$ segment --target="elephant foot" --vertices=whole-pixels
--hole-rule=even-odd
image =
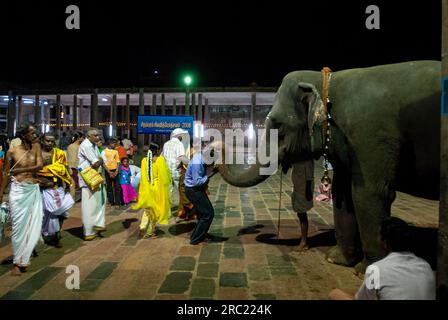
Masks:
[[[355,256],[349,259],[344,255],[340,246],[336,245],[329,250],[327,254],[327,261],[331,263],[350,267],[355,265],[356,261],[356,260]]]

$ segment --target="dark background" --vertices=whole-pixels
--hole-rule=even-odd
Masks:
[[[211,1],[204,2],[191,0],[181,2],[167,1],[128,0],[117,3],[109,1],[7,1],[0,3],[0,33],[1,39],[0,86],[37,88],[78,86],[83,87],[181,86],[181,75],[187,71],[195,73],[195,86],[247,86],[254,82],[261,86],[278,86],[285,74],[293,70],[308,69],[320,70],[325,65],[334,70],[421,59],[440,60],[441,44],[441,2],[437,0],[415,2],[403,1]],[[80,6],[81,30],[67,30],[64,25],[67,15],[64,10],[70,3]],[[366,30],[366,7],[371,3],[380,7],[381,30]]]

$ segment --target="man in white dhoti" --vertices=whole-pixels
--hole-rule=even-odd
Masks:
[[[105,224],[106,196],[106,189],[102,183],[98,189],[92,192],[79,173],[79,183],[82,190],[82,203],[81,207],[84,230],[84,239],[89,242],[102,234],[100,233],[106,231]],[[103,176],[103,162],[97,144],[100,140],[99,131],[96,129],[90,129],[87,133],[87,137],[81,144],[78,152],[79,164],[79,168],[81,171],[91,167],[96,170],[98,170]]]
[[[21,144],[9,149],[6,158],[5,167],[3,173],[3,181],[0,187],[0,195],[2,195],[8,183],[11,181],[9,197],[9,202],[12,225],[12,234],[13,260],[14,266],[11,272],[12,275],[21,275],[21,272],[25,272],[27,267],[30,263],[30,258],[41,234],[43,213],[42,206],[42,199],[39,186],[39,181],[36,177],[36,172],[42,169],[43,163],[41,149],[40,145],[37,140],[37,130],[32,124],[22,124],[17,131],[17,136],[22,140]]]
[[[52,133],[45,133],[41,139],[42,155],[44,164],[44,168],[37,173],[42,190],[44,216],[42,234],[46,244],[61,248],[62,246],[60,241],[61,237],[60,233],[63,222],[68,216],[68,210],[72,208],[74,204],[74,200],[70,194],[70,186],[72,183],[72,179],[68,169],[68,162],[65,152],[55,147],[55,135]]]

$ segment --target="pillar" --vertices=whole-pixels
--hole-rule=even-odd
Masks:
[[[83,113],[84,106],[83,102],[83,98],[80,98],[79,100],[79,104],[78,109],[77,118],[80,124],[83,124],[85,120],[83,118],[83,116],[82,116],[84,112]],[[82,130],[82,127],[81,128]]]
[[[157,98],[156,94],[153,94],[152,97],[152,102],[150,114],[153,115],[157,115]]]
[[[176,99],[173,99],[173,105],[172,109],[173,107],[172,111],[173,110],[172,114],[174,115],[178,114],[176,112],[176,107],[177,109],[176,104]]]
[[[16,117],[16,96],[13,96],[13,95],[12,91],[8,91],[8,99],[9,97],[8,103],[7,120],[8,118],[7,125],[7,130],[8,136],[13,136],[15,133],[15,125],[17,120]]]
[[[144,90],[142,87],[139,91],[139,105],[138,114],[140,115],[144,115],[145,113],[144,91]],[[138,134],[137,132],[138,138],[138,149],[141,153],[143,151],[144,139],[144,134]]]
[[[192,92],[191,99],[191,113],[193,116],[195,121],[196,119],[197,121],[197,116],[196,99],[196,95],[193,93]]]
[[[252,92],[251,97],[250,115],[250,117],[249,122],[253,124],[255,129],[254,118],[254,113],[256,105],[256,92]]]
[[[18,106],[16,111],[17,119],[17,126],[20,126],[23,122],[22,118],[23,112],[23,98],[22,96],[18,96],[17,105]]]
[[[208,98],[205,98],[204,105],[204,124],[207,124],[209,121],[209,113]]]
[[[202,102],[203,98],[201,93],[199,94],[198,95],[198,103],[197,120],[203,123],[203,106]]]
[[[152,96],[152,102],[150,114],[153,115],[157,115],[157,96],[158,95],[154,94]],[[152,134],[151,134],[149,138],[151,141],[152,142],[157,142],[158,138],[158,135]]]
[[[116,94],[114,94],[112,95],[111,106],[111,116],[112,132],[112,136],[116,136],[117,134],[117,98]]]
[[[190,115],[190,95],[189,86],[186,87],[185,105],[185,115]]]
[[[50,127],[51,121],[51,105],[48,104],[46,107],[45,113],[46,125],[48,125],[49,130],[54,130]]]
[[[74,95],[73,98],[73,106],[72,113],[73,111],[72,118],[72,126],[74,130],[77,130],[78,124],[78,102],[77,95]]]
[[[161,97],[161,114],[164,115],[165,115],[165,94],[162,94]]]
[[[90,126],[94,128],[97,128],[99,123],[98,114],[98,89],[95,89],[93,94],[91,96],[90,116]]]
[[[41,126],[42,119],[41,118],[41,111],[39,95],[35,95],[34,108],[34,122],[38,130],[40,130]]]
[[[61,110],[61,96],[57,94],[56,99],[55,111],[56,115],[56,133],[60,138],[61,132],[61,118],[60,114]]]
[[[131,139],[131,135],[130,112],[130,95],[128,94],[126,94],[126,102],[125,113],[126,131],[127,134],[129,139]]]

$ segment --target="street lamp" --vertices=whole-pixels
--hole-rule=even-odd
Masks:
[[[192,82],[192,77],[188,75],[184,77],[184,82],[186,86],[186,90],[185,107],[185,113],[186,115],[190,115],[190,109],[189,92],[189,87]]]

